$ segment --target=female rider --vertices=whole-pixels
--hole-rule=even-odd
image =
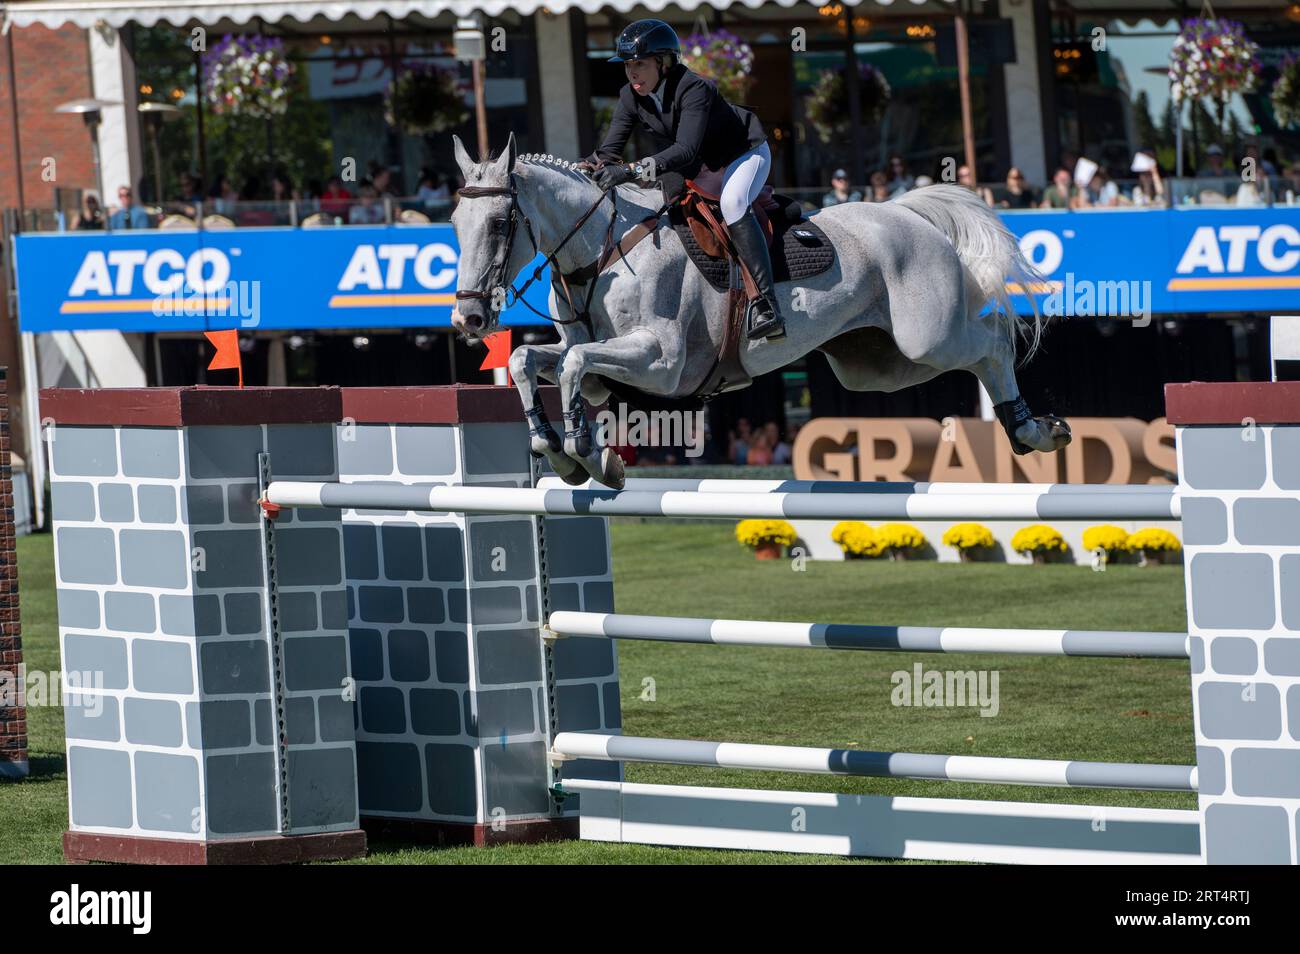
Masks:
[[[761,123],[751,111],[727,103],[711,82],[687,69],[680,61],[680,42],[673,28],[662,20],[646,19],[632,23],[619,35],[612,61],[624,63],[628,84],[622,88],[608,132],[599,148],[579,164],[595,173],[595,181],[606,191],[640,176],[653,177],[675,171],[690,179],[703,167],[724,172],[720,206],[730,234],[760,293],[749,314],[748,338],[778,338],[784,335],[784,324],[775,295],[766,236],[750,208],[766,181],[772,158]],[[640,127],[658,151],[635,165],[623,164],[622,152],[634,129]]]

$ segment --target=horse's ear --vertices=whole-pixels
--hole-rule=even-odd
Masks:
[[[462,173],[462,177],[468,178],[470,172],[473,168],[475,164],[469,155],[458,135],[453,135],[454,151],[455,158]]]
[[[501,155],[496,161],[494,171],[502,177],[512,172],[515,166],[517,157],[517,146],[513,132],[511,132],[505,149]]]

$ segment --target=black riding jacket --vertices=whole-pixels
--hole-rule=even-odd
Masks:
[[[703,166],[719,171],[741,155],[764,142],[766,137],[761,123],[752,111],[726,102],[712,82],[677,63],[669,69],[663,81],[663,116],[659,114],[652,97],[636,95],[630,84],[623,86],[605,140],[586,161],[621,162],[624,147],[635,129],[641,128],[657,150],[652,156],[656,173],[677,172],[688,178],[695,176]]]

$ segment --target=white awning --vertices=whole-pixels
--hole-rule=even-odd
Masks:
[[[177,27],[193,21],[206,24],[228,21],[243,25],[256,17],[271,23],[290,18],[303,24],[321,16],[335,22],[349,15],[365,20],[386,14],[398,20],[412,14],[434,17],[449,12],[460,17],[479,11],[492,17],[508,11],[527,16],[543,8],[556,13],[576,8],[591,14],[607,7],[626,13],[638,8],[655,12],[671,7],[684,11],[707,5],[721,9],[742,5],[752,9],[773,4],[785,7],[808,6],[807,0],[287,0],[283,3],[260,0],[29,0],[17,0],[4,5],[4,29],[41,24],[54,29],[68,22],[87,29],[101,22],[116,28],[131,22],[150,27],[163,20]],[[929,3],[925,0],[848,0],[851,7],[871,2],[884,7],[894,6],[903,11],[920,6],[941,7],[952,4],[953,0]]]

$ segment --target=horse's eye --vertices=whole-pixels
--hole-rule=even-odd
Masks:
[[[505,234],[507,226],[505,219],[496,219],[491,222],[490,227],[490,231],[495,234]]]

